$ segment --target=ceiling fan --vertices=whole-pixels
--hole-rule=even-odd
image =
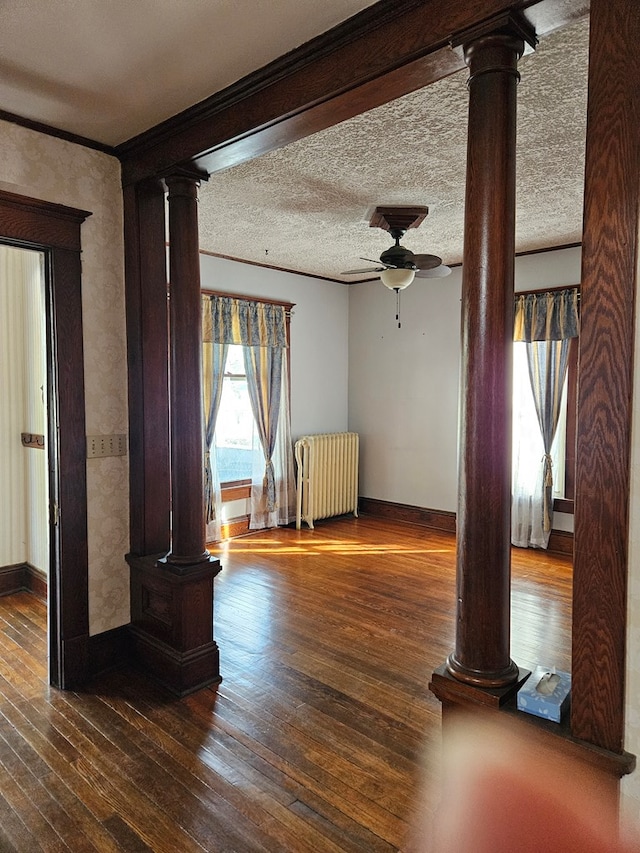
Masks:
[[[380,227],[388,231],[395,242],[380,255],[379,262],[382,266],[344,271],[342,275],[360,275],[373,272],[380,273],[380,278],[383,284],[396,293],[396,319],[400,329],[400,291],[410,285],[415,277],[426,278],[438,278],[448,276],[452,270],[438,256],[429,254],[416,254],[399,243],[407,229],[420,225],[428,213],[428,207],[376,207],[370,221],[370,227]],[[369,258],[360,258],[375,264],[379,263]]]
[[[428,212],[428,207],[376,207],[370,221],[370,227],[380,227],[389,232],[395,243],[380,255],[379,262],[369,258],[360,259],[383,265],[370,268],[357,269],[344,271],[342,275],[358,275],[376,272],[381,273],[380,278],[383,284],[396,292],[409,286],[415,277],[426,278],[437,278],[447,276],[452,270],[442,263],[441,257],[430,254],[416,254],[399,243],[408,228],[414,228],[421,224]]]

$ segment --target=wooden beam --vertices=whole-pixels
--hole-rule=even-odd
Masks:
[[[482,23],[487,19],[511,9],[522,10],[539,37],[587,14],[589,0],[447,0],[397,0],[392,4],[382,0],[352,18],[193,107],[117,147],[116,152],[123,164],[123,185],[161,173],[175,165],[190,160],[209,173],[243,162],[415,91],[464,67],[463,56],[448,45],[452,34]]]

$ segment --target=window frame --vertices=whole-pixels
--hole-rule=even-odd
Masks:
[[[554,510],[570,514],[574,513],[575,481],[576,448],[577,408],[577,383],[579,338],[571,338],[570,345],[566,379],[567,389],[566,433],[565,444],[565,480],[564,497],[554,499]]]
[[[260,302],[264,304],[271,304],[284,306],[285,312],[286,352],[289,383],[289,397],[291,392],[290,379],[290,317],[295,304],[287,301],[264,297],[252,296],[203,288],[201,291],[202,295],[225,297],[247,302]],[[239,480],[220,482],[222,503],[249,498],[251,494],[251,478]]]

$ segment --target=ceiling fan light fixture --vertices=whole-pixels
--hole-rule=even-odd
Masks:
[[[383,284],[388,288],[392,290],[401,290],[409,286],[413,281],[415,277],[415,270],[408,268],[391,268],[380,271],[380,278]]]

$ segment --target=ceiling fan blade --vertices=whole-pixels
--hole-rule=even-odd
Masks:
[[[339,274],[343,275],[350,275],[380,272],[387,268],[385,267],[374,267],[376,268],[356,269],[352,270],[344,271]]]
[[[415,254],[413,260],[418,270],[430,270],[439,267],[442,263],[442,259],[437,256],[429,254]]]
[[[380,259],[376,260],[364,257],[360,257],[359,259],[361,260],[368,261],[377,265],[378,267],[381,263],[384,264],[385,262],[380,260]],[[381,270],[387,267],[385,266],[384,266],[380,268]]]
[[[438,265],[438,266],[428,269],[421,268],[416,271],[416,278],[439,278],[448,276],[451,272],[451,268],[443,264]]]

